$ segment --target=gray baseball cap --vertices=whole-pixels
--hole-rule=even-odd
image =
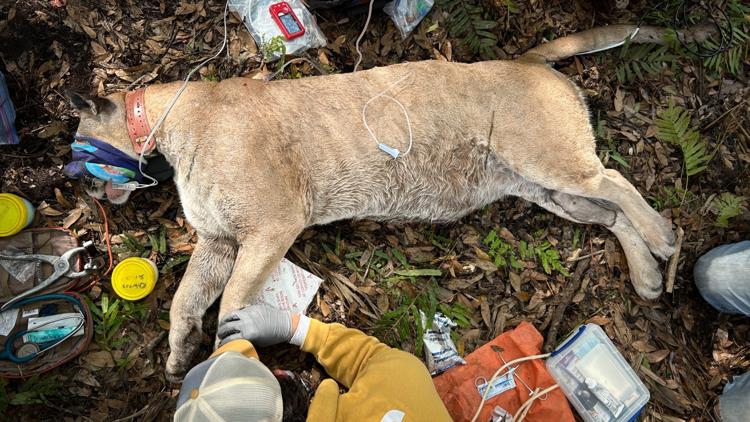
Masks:
[[[270,370],[258,360],[234,351],[228,351],[203,362],[189,371],[184,380],[178,399],[174,420],[180,422],[232,422],[236,421],[259,422],[278,422],[282,420],[283,409],[280,385]]]

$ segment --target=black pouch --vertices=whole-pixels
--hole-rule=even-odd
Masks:
[[[51,370],[73,359],[86,349],[91,341],[93,329],[91,314],[86,304],[79,295],[68,291],[73,289],[79,284],[85,284],[88,278],[76,279],[62,277],[41,291],[22,300],[0,314],[0,378],[23,378]],[[0,250],[7,254],[39,254],[59,256],[71,249],[80,246],[78,241],[68,230],[53,228],[25,230],[11,237],[0,238]],[[23,261],[3,261],[0,265],[0,306],[17,295],[32,288],[52,274],[54,270],[51,265],[36,266]],[[39,333],[24,337],[24,333],[30,330],[29,324],[41,321],[58,319],[58,322],[46,322],[44,326],[35,327],[37,331],[51,329],[60,324],[58,316],[64,314],[76,315],[76,324],[80,324],[80,334],[71,336],[45,351],[38,354],[56,341],[34,342],[39,339]],[[83,265],[80,259],[72,263],[72,271],[80,271]],[[34,352],[36,358],[26,361],[22,357]]]

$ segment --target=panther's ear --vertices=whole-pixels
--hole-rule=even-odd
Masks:
[[[85,94],[71,91],[67,91],[66,95],[73,107],[80,111],[85,111],[95,115],[105,112],[115,107],[110,99],[99,97],[91,97]]]

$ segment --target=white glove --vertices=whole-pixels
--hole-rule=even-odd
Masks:
[[[217,334],[223,345],[230,341],[243,338],[251,342],[256,346],[263,347],[289,342],[293,335],[291,313],[287,311],[282,311],[266,305],[249,305],[227,314],[220,322]]]

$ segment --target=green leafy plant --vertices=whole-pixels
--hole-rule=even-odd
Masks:
[[[603,118],[602,120],[597,115],[597,123],[595,129],[595,135],[597,139],[606,143],[606,147],[599,149],[599,159],[606,165],[610,158],[621,165],[625,168],[630,168],[628,160],[619,153],[610,133],[606,129]]]
[[[512,246],[499,237],[496,230],[491,230],[482,242],[489,247],[488,254],[493,260],[494,265],[500,268],[508,269],[509,266],[516,269],[523,269],[523,264],[518,259],[515,251]]]
[[[437,310],[436,287],[434,283],[423,286],[421,291],[412,297],[407,293],[408,289],[395,289],[391,291],[395,298],[397,307],[383,314],[375,323],[375,334],[389,344],[393,346],[398,346],[403,342],[414,339],[415,353],[421,354],[423,349],[423,338],[424,331],[420,311],[424,313],[426,321],[432,321]]]
[[[517,250],[511,245],[498,236],[496,230],[492,230],[482,242],[489,247],[488,254],[493,259],[493,263],[499,268],[506,268],[523,269],[524,267],[521,260],[534,260],[542,265],[544,272],[551,275],[553,270],[568,277],[570,274],[562,264],[559,252],[546,240],[538,245],[530,244],[522,240],[518,242]]]
[[[129,320],[143,320],[147,313],[146,305],[135,302],[116,300],[112,301],[106,293],[102,295],[98,305],[94,304],[88,297],[84,297],[88,304],[93,316],[95,340],[99,346],[108,351],[118,348],[129,340],[121,335],[121,329],[123,324]]]
[[[690,114],[684,109],[674,105],[670,99],[668,108],[659,112],[655,121],[657,128],[656,136],[660,141],[672,143],[680,147],[683,154],[684,171],[688,177],[698,174],[706,170],[708,162],[713,158],[713,154],[709,154],[707,141],[701,136],[699,132],[690,126]]]
[[[467,328],[471,326],[471,317],[472,313],[471,309],[459,302],[456,302],[452,304],[447,304],[441,303],[438,307],[441,313],[455,322],[458,327],[463,328]]]
[[[121,247],[114,248],[114,251],[118,253],[124,252],[131,256],[149,257],[153,251],[163,256],[167,254],[168,250],[167,250],[166,227],[162,225],[159,230],[158,234],[149,233],[147,236],[147,243],[143,244],[136,238],[131,235],[126,233],[121,235],[122,241],[123,243]]]
[[[476,1],[454,0],[438,0],[438,4],[449,13],[447,20],[447,26],[451,36],[462,39],[462,42],[468,47],[472,54],[478,54],[485,58],[496,58],[495,54],[492,49],[498,42],[498,38],[491,30],[498,26],[498,22],[486,19],[486,14],[482,6]]]
[[[696,199],[695,194],[687,190],[673,187],[663,187],[658,194],[649,195],[648,198],[655,209],[659,211],[669,208],[681,207],[684,202],[691,202]]]
[[[552,274],[552,270],[556,270],[561,274],[565,276],[570,276],[570,274],[562,264],[559,252],[555,249],[552,246],[548,241],[544,241],[543,243],[537,246],[534,246],[534,252],[542,266],[546,274]]]
[[[261,45],[260,50],[262,54],[263,61],[268,63],[277,60],[277,70],[282,68],[284,64],[286,53],[286,47],[284,43],[284,36],[278,35],[270,38],[268,41],[264,40]]]
[[[12,406],[42,404],[47,402],[50,398],[61,397],[63,392],[60,388],[60,384],[57,376],[53,375],[48,375],[41,377],[38,375],[34,375],[21,384],[15,392],[7,392],[5,387],[7,382],[4,380],[0,380],[0,415],[4,414],[8,407]]]
[[[723,228],[727,228],[729,225],[729,220],[742,214],[744,205],[747,198],[743,196],[739,196],[728,192],[725,192],[713,200],[711,204],[711,210],[716,216],[715,226]]]

